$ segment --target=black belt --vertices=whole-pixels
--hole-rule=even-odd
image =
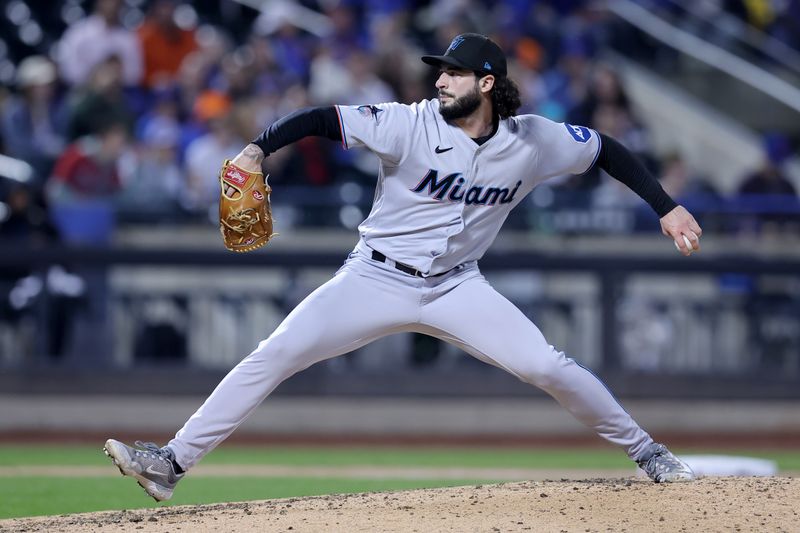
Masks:
[[[394,267],[399,270],[410,275],[418,277],[424,277],[422,273],[410,266],[394,261]],[[373,260],[381,262],[386,262],[387,258],[384,254],[374,250],[372,250],[371,257]],[[448,271],[438,274],[429,277],[435,277],[440,276],[446,274],[449,270]]]

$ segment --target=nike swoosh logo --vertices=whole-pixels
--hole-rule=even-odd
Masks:
[[[168,479],[168,474],[160,472],[153,470],[153,465],[149,465],[145,471],[150,474],[157,475]]]
[[[450,147],[442,149],[438,146],[435,148],[435,152],[438,154],[440,154],[448,151],[453,149],[453,147]]]

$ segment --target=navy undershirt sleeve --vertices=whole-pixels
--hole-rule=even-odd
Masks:
[[[657,180],[633,155],[628,149],[611,137],[600,133],[601,147],[596,163],[597,166],[605,171],[614,178],[626,185],[649,204],[659,217],[663,217],[678,205],[663,189]]]
[[[320,136],[336,141],[341,141],[342,139],[338,116],[334,106],[301,109],[283,117],[275,122],[260,134],[252,143],[260,147],[266,157],[281,148],[308,136]]]

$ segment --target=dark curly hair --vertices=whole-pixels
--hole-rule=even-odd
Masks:
[[[498,76],[495,80],[491,95],[494,112],[502,119],[515,116],[518,109],[521,105],[520,93],[518,88],[514,81],[505,76]]]

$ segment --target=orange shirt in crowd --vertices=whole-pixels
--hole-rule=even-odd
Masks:
[[[185,30],[175,27],[168,29],[152,21],[147,21],[138,29],[138,35],[141,46],[144,63],[144,84],[148,87],[156,86],[166,78],[171,81],[175,76],[181,63],[186,56],[197,48],[194,30]]]

